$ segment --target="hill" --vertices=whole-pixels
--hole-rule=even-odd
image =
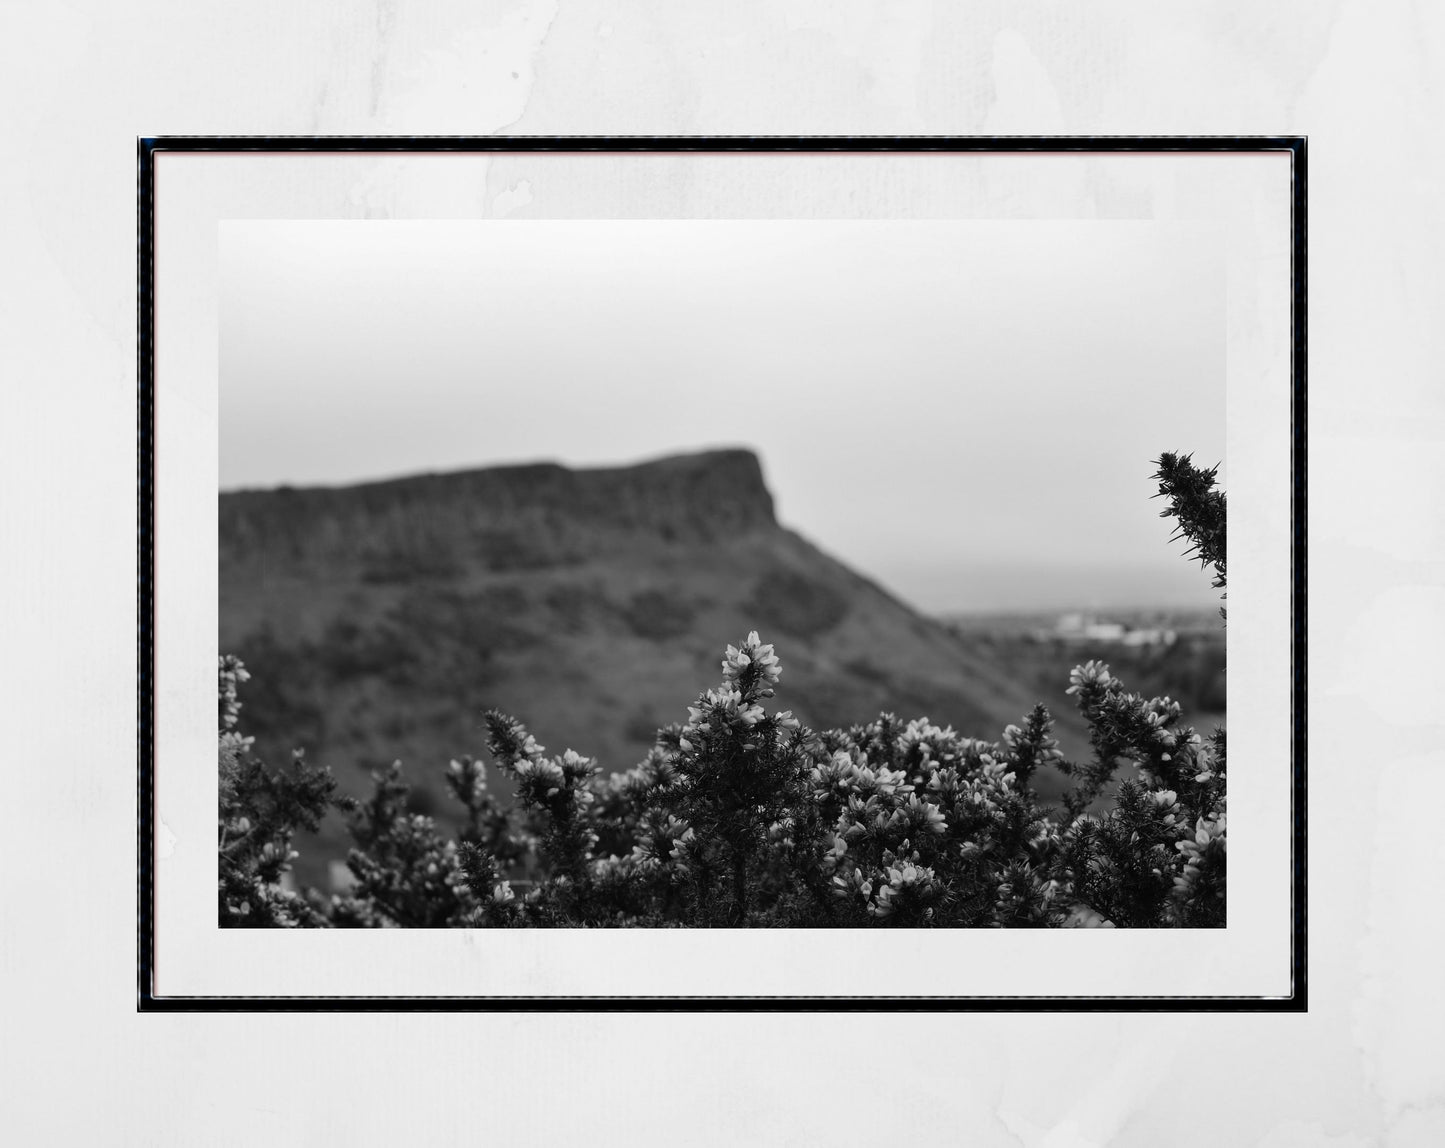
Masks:
[[[1038,699],[1030,683],[1005,675],[968,643],[779,524],[755,454],[729,449],[624,467],[574,470],[547,463],[413,477],[348,487],[244,491],[220,495],[220,649],[240,656],[251,669],[242,724],[266,759],[279,764],[295,745],[334,770],[349,793],[366,791],[369,771],[399,758],[422,788],[420,809],[449,815],[438,775],[452,756],[482,753],[481,712],[495,706],[521,719],[551,752],[573,747],[620,771],[643,757],[658,725],[685,719],[687,704],[719,678],[722,647],[755,629],[776,645],[784,667],[777,703],[817,728],[863,721],[886,709],[994,738]],[[1069,725],[1073,715],[1061,703],[1068,667],[1062,667],[1056,698],[1045,698]]]

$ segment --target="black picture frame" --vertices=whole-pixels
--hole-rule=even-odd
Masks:
[[[137,588],[138,1012],[330,1011],[407,1012],[512,1011],[723,1011],[872,1012],[903,1011],[1034,1012],[1049,1011],[1182,1012],[1307,1012],[1307,482],[1307,142],[1304,136],[1243,136],[753,137],[454,137],[432,136],[365,137],[161,136],[138,139],[137,302],[138,377]],[[1291,992],[1283,997],[740,997],[282,997],[164,996],[155,991],[155,625],[155,249],[156,157],[169,152],[241,153],[712,152],[753,153],[981,152],[1006,153],[1288,152],[1290,157],[1291,424],[1291,860]]]

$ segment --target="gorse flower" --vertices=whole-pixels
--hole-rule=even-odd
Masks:
[[[234,729],[239,719],[241,704],[239,700],[238,685],[250,679],[250,675],[241,661],[234,656],[222,655],[219,659],[219,727],[222,732]]]
[[[908,910],[921,921],[932,917],[933,911],[930,903],[937,894],[934,870],[908,863],[888,867],[883,874],[887,882],[880,885],[876,897],[867,909],[874,918],[887,918]]]
[[[772,645],[761,643],[758,631],[751,631],[741,647],[728,646],[722,665],[724,682],[738,682],[741,690],[749,696],[772,696],[772,686],[778,682],[781,674],[781,667]]]
[[[1213,845],[1217,845],[1221,850],[1226,847],[1225,815],[1221,812],[1217,817],[1208,819],[1201,817],[1196,821],[1193,835],[1176,843],[1176,847],[1191,863],[1196,862]]]
[[[448,785],[460,801],[469,808],[479,807],[485,798],[487,788],[484,764],[467,755],[460,758],[451,760],[445,776]]]
[[[1092,687],[1108,687],[1113,681],[1107,664],[1091,660],[1080,666],[1076,666],[1070,673],[1070,685],[1065,692],[1070,695],[1076,695],[1086,692]]]

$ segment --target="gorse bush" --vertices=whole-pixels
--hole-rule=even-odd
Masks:
[[[1194,467],[1191,456],[1179,456],[1165,452],[1157,461],[1158,469],[1154,476],[1159,485],[1158,497],[1168,498],[1168,504],[1159,516],[1177,518],[1177,530],[1173,540],[1186,539],[1191,543],[1187,553],[1197,557],[1202,566],[1214,566],[1213,587],[1224,590],[1226,586],[1226,496],[1215,488],[1218,467],[1203,469]]]
[[[377,774],[368,800],[338,799],[330,772],[309,766],[298,751],[288,772],[270,773],[239,730],[245,668],[233,658],[220,659],[220,921],[225,926],[296,927],[1219,927],[1225,922],[1225,731],[1204,735],[1187,725],[1176,701],[1130,693],[1107,666],[1093,660],[1072,670],[1069,690],[1090,731],[1090,760],[1072,763],[1059,751],[1048,710],[1039,704],[993,741],[966,736],[923,718],[903,720],[890,713],[848,728],[813,730],[769,705],[783,678],[779,655],[753,631],[722,658],[722,679],[688,706],[686,721],[661,728],[646,759],[628,772],[605,775],[596,761],[570,750],[551,756],[519,722],[495,710],[485,714],[487,753],[513,786],[514,800],[505,806],[489,793],[485,763],[462,756],[444,770],[445,784],[466,815],[458,835],[443,835],[432,818],[409,811],[409,788],[399,764]],[[1224,589],[1224,495],[1187,459],[1164,454],[1156,477],[1182,532]],[[295,832],[315,828],[330,806],[345,815],[352,840],[349,890],[333,894],[287,889]],[[1060,809],[1040,804],[1031,782],[1050,769],[1071,782]]]
[[[328,771],[308,767],[299,751],[294,755],[291,774],[270,772],[251,752],[251,741],[236,730],[241,706],[237,687],[250,676],[237,658],[222,656],[219,667],[219,895],[221,923],[236,926],[289,927],[324,925],[328,921],[311,900],[282,889],[281,878],[297,855],[290,844],[297,829],[315,830],[334,799],[335,781]]]

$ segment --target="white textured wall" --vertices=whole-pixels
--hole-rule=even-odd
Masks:
[[[986,1145],[1418,1145],[1445,1143],[1445,995],[1440,992],[1434,820],[1444,776],[1445,672],[1436,653],[1445,616],[1445,542],[1438,525],[1445,452],[1439,71],[1445,68],[1445,7],[1400,2],[1074,5],[919,3],[593,4],[515,3],[94,2],[0,6],[0,229],[1,495],[6,606],[0,637],[7,790],[0,975],[8,996],[0,1052],[5,1127],[16,1143],[327,1143],[572,1142],[586,1123],[600,1142],[845,1142],[923,1137]],[[1311,141],[1311,1011],[1308,1016],[516,1017],[138,1017],[133,1010],[134,136],[257,133],[1308,133]]]

